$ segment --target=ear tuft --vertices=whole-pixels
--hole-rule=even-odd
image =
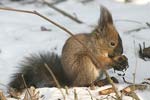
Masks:
[[[106,7],[102,6],[101,7],[101,11],[99,23],[98,22],[99,25],[102,29],[109,24],[113,24],[113,21],[112,16],[108,9]]]

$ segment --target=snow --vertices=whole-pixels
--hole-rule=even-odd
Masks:
[[[136,73],[135,78],[137,83],[143,82],[145,78],[150,78],[150,61],[144,61],[138,57],[139,43],[141,44],[144,42],[146,43],[146,47],[150,46],[150,28],[145,29],[135,32],[128,33],[128,31],[141,27],[149,27],[145,23],[150,21],[150,12],[149,14],[150,5],[149,0],[134,0],[130,3],[125,3],[117,2],[114,0],[98,0],[84,4],[80,3],[79,0],[75,1],[73,0],[69,0],[59,4],[56,6],[62,9],[73,15],[77,16],[80,20],[84,22],[84,24],[78,24],[70,19],[65,17],[59,13],[45,6],[30,4],[22,5],[17,3],[7,2],[4,0],[3,3],[6,6],[20,9],[35,10],[40,12],[56,22],[62,25],[74,33],[73,34],[90,32],[97,23],[100,13],[100,5],[106,6],[111,12],[113,16],[114,23],[118,31],[122,38],[124,49],[124,53],[128,58],[129,63],[129,67],[126,73],[125,77],[128,81],[133,82],[133,73],[137,72]],[[0,41],[1,39],[0,46],[0,83],[6,85],[10,80],[12,74],[16,72],[18,65],[24,57],[34,53],[49,51],[58,53],[60,56],[63,45],[65,42],[65,40],[70,36],[55,26],[46,21],[39,17],[34,15],[15,12],[4,11],[0,11]],[[97,92],[101,90],[110,87],[110,85],[102,87],[98,87],[94,90],[90,90],[89,88],[83,87],[82,88],[78,87],[71,88],[68,90],[70,95],[66,95],[66,100],[70,100],[74,99],[74,89],[76,89],[77,95],[79,100],[91,100],[91,96],[90,96],[88,91],[89,89],[94,99],[94,100],[99,99],[105,98],[107,96],[100,96]],[[42,100],[54,100],[63,99],[62,95],[59,90],[60,89],[54,88],[45,88],[47,87],[38,89],[41,95],[45,95]],[[136,91],[141,100],[150,100],[150,89],[142,91]],[[127,86],[117,74],[112,71],[114,70],[109,70],[110,76],[115,76],[119,79],[120,83],[116,85],[118,89],[120,89]],[[41,27],[46,27],[52,31],[41,31]],[[6,92],[7,91],[6,87],[0,85],[0,89]],[[125,96],[122,100],[133,100],[129,97]],[[111,96],[105,100],[112,100]],[[65,90],[63,89],[63,90],[65,94]],[[114,95],[113,93],[110,95]],[[131,21],[124,21],[129,20]]]

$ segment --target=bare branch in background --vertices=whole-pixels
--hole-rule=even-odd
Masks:
[[[142,24],[142,22],[134,20],[126,19],[116,19],[115,22],[130,22],[140,24]]]
[[[123,33],[129,34],[133,32],[137,32],[145,29],[150,29],[150,23],[148,22],[144,23],[146,24],[146,26],[142,26],[137,28],[126,31]],[[138,24],[142,25],[143,23],[139,21],[127,19],[116,19],[115,22],[129,22]]]
[[[77,18],[62,10],[50,3],[45,0],[42,0],[44,4],[45,4],[49,7],[55,10],[65,16],[76,22],[80,24],[84,22],[81,21]]]
[[[81,3],[85,4],[91,2],[95,0],[82,0]]]
[[[51,3],[52,5],[61,3],[67,0],[54,0],[55,1]],[[43,0],[45,1],[47,1],[47,0]],[[44,1],[42,0],[40,0],[42,1]],[[52,0],[50,0],[52,1],[54,1]]]
[[[145,29],[149,29],[149,27],[141,27],[137,28],[134,29],[130,30],[129,30],[123,33],[129,34],[133,32],[137,32]]]

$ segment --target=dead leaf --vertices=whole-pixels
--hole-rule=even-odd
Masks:
[[[102,95],[107,95],[111,93],[114,93],[114,89],[112,87],[110,88],[109,88],[99,91],[99,94]]]

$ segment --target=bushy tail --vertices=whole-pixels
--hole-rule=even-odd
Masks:
[[[41,53],[37,55],[32,54],[30,57],[26,57],[24,61],[20,64],[21,68],[19,69],[18,73],[14,74],[12,78],[12,80],[9,84],[10,87],[16,89],[18,91],[22,91],[25,87],[23,81],[22,74],[28,87],[32,86],[39,87],[47,87],[56,86],[56,85],[51,75],[46,68],[44,64],[46,63],[50,68],[53,72],[57,79],[61,85],[68,84],[70,83],[65,80],[67,80],[64,73],[61,63],[60,58],[59,56],[53,53]]]

